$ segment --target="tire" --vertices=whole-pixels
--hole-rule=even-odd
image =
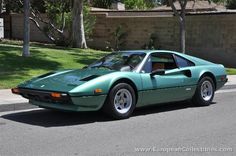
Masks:
[[[193,104],[196,106],[209,106],[211,104],[214,97],[215,91],[215,85],[212,79],[213,78],[211,78],[207,76],[206,76],[201,79],[200,80],[198,84],[194,95],[192,99]]]
[[[122,119],[129,118],[131,115],[135,107],[136,103],[136,98],[134,89],[128,84],[126,83],[119,83],[113,87],[110,91],[107,98],[105,103],[103,107],[103,111],[110,116],[116,119]]]

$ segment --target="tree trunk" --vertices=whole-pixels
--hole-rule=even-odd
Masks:
[[[86,42],[84,29],[83,14],[83,0],[74,0],[73,8],[72,13],[72,21],[73,19],[72,28],[72,41],[73,47],[82,48],[87,48],[87,46]]]
[[[24,36],[23,47],[23,51],[22,56],[26,57],[30,56],[29,46],[30,36],[30,21],[29,17],[30,13],[30,9],[29,2],[30,4],[29,0],[24,0]]]
[[[182,53],[185,53],[185,31],[186,33],[185,24],[185,15],[187,0],[178,0],[179,4],[181,8],[181,12],[179,13],[176,8],[174,4],[173,0],[168,0],[169,4],[171,7],[174,13],[177,17],[179,19],[180,31],[180,45]]]
[[[0,0],[0,15],[2,13],[3,5],[3,0]]]
[[[185,53],[185,35],[186,37],[185,33],[186,35],[185,24],[185,13],[182,13],[180,19],[179,18],[180,26],[180,45],[182,53]]]

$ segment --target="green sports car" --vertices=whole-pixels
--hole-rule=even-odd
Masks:
[[[191,56],[176,52],[159,50],[142,50],[140,51],[129,51],[113,52],[90,65],[82,69],[72,70],[54,71],[34,78],[19,85],[11,90],[13,93],[18,94],[28,99],[31,104],[44,108],[71,111],[96,111],[102,109],[108,114],[117,119],[129,118],[135,108],[150,105],[187,100],[191,99],[194,104],[199,105],[210,105],[214,96],[214,92],[223,86],[227,81],[227,77],[225,69],[223,65],[217,64]]]

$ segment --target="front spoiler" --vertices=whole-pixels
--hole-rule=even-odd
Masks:
[[[103,105],[107,96],[106,95],[102,95],[100,96],[96,96],[72,97],[73,104],[65,104],[51,103],[47,103],[38,101],[30,100],[29,103],[30,103],[37,106],[44,108],[54,109],[66,111],[74,111],[78,112],[85,111],[96,111],[100,109]]]

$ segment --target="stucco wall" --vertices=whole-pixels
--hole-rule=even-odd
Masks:
[[[23,14],[11,14],[11,35],[12,39],[23,39],[23,26],[24,28],[23,21]],[[35,24],[31,21],[30,30],[30,39],[31,41],[44,42],[50,42],[50,40],[37,28]],[[41,23],[39,24],[42,25],[43,28],[43,24]]]
[[[90,47],[100,49],[104,49],[104,47],[108,46],[107,41],[114,45],[114,32],[118,25],[122,25],[123,30],[129,35],[125,39],[126,43],[123,49],[141,49],[142,46],[149,41],[151,33],[156,37],[155,44],[159,49],[163,49],[174,50],[179,51],[180,47],[179,40],[179,25],[176,17],[152,17],[120,18],[118,17],[114,18],[108,17],[104,14],[97,15],[97,20],[92,38],[93,40],[89,42]],[[236,67],[236,14],[212,14],[210,15],[188,15],[186,18],[186,53],[192,55],[207,59],[217,63],[222,63],[227,66]]]

